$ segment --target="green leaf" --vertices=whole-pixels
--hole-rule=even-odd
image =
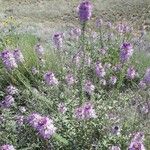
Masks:
[[[70,144],[69,143],[67,140],[58,134],[54,133],[56,134],[52,137],[54,138],[58,141],[66,145]]]

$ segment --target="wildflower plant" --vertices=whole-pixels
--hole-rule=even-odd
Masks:
[[[0,62],[0,109],[0,141],[0,150],[30,149],[37,150],[44,149],[61,150],[70,150],[74,149],[85,150],[95,149],[100,150],[120,150],[129,149],[134,150],[138,149],[145,150],[148,146],[145,144],[147,140],[149,117],[149,100],[150,70],[148,66],[144,67],[145,72],[141,72],[137,64],[134,59],[134,55],[136,51],[135,43],[132,41],[133,35],[133,29],[126,23],[117,24],[97,18],[95,28],[89,29],[89,23],[92,18],[93,10],[94,6],[91,1],[81,1],[77,8],[77,13],[80,27],[74,27],[65,33],[61,32],[54,33],[52,37],[52,46],[44,46],[44,43],[39,43],[38,39],[27,40],[25,47],[21,47],[21,42],[17,43],[13,48],[9,45],[5,46],[1,49]],[[18,40],[22,39],[19,35]],[[28,47],[31,41],[31,47]],[[24,38],[22,42],[25,42]]]

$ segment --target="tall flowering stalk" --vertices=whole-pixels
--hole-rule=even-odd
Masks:
[[[83,97],[82,84],[83,86],[83,76],[85,64],[85,33],[86,23],[89,19],[90,21],[90,19],[92,15],[92,3],[91,5],[90,1],[84,1],[82,2],[78,5],[77,10],[78,16],[82,27],[81,32],[81,43],[82,41],[81,47],[83,52],[83,56],[81,68],[81,72],[80,83],[80,101],[81,99],[80,103],[82,103]]]

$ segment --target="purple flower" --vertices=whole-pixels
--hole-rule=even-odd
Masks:
[[[40,135],[45,139],[49,139],[52,135],[54,135],[56,131],[56,127],[54,125],[52,120],[47,117],[43,117],[38,121],[38,125],[37,130]]]
[[[145,73],[143,81],[147,84],[145,85],[150,85],[150,69],[149,67],[146,71],[146,73]]]
[[[150,104],[146,103],[142,105],[139,105],[138,108],[139,113],[143,114],[142,115],[150,113],[149,112],[149,106],[148,105]]]
[[[143,142],[144,138],[144,133],[142,132],[137,132],[134,136],[132,140],[135,141]]]
[[[95,71],[96,69],[96,74],[101,78],[105,76],[106,74],[105,70],[101,63],[99,62],[97,62],[95,68],[96,66]]]
[[[18,89],[14,86],[13,85],[9,85],[8,87],[7,85],[6,92],[8,95],[14,95],[18,93]]]
[[[13,51],[13,55],[17,63],[23,63],[24,62],[24,58],[22,52],[18,49],[16,49]]]
[[[5,144],[7,145],[4,145],[0,146],[0,150],[14,150],[16,149],[12,146],[14,145]]]
[[[11,57],[12,57],[12,55],[10,51],[9,50],[5,50],[1,52],[1,56],[0,54],[2,60],[5,60]]]
[[[4,65],[6,69],[10,71],[11,70],[12,70],[18,67],[18,66],[14,57],[11,51],[7,50],[5,50],[1,52],[1,58]]]
[[[77,28],[72,28],[74,29],[71,29],[70,33],[69,33],[71,38],[74,39],[78,40],[81,34],[81,29]]]
[[[33,75],[35,75],[39,73],[39,69],[38,71],[35,67],[32,67],[31,71]]]
[[[75,80],[72,74],[67,74],[65,78],[68,85],[70,86],[74,84],[75,82]]]
[[[74,117],[78,119],[78,120],[82,120],[87,119],[85,120],[92,118],[96,118],[97,117],[95,111],[94,107],[93,109],[93,104],[89,102],[85,102],[82,106],[76,108],[74,112]]]
[[[87,54],[85,57],[85,65],[90,66],[92,61],[92,60]]]
[[[113,71],[118,72],[121,70],[122,66],[122,64],[116,64],[116,65],[112,67]]]
[[[53,41],[54,45],[57,49],[61,49],[62,48],[63,40],[63,34],[61,33],[57,33],[53,35]]]
[[[147,85],[146,84],[143,80],[141,80],[138,85],[140,87],[138,88],[145,89],[146,89]]]
[[[117,30],[120,34],[127,33],[131,31],[131,28],[126,24],[120,23],[119,25],[118,23]]]
[[[41,58],[44,54],[44,47],[43,49],[42,45],[38,44],[35,46],[35,50],[39,58],[40,57]]]
[[[88,102],[84,103],[82,107],[83,111],[84,119],[96,118],[97,117],[96,114],[94,107],[93,109],[93,104],[91,102]]]
[[[78,15],[81,22],[85,22],[89,20],[90,20],[90,19],[92,15],[92,6],[90,2],[88,1],[84,1],[82,2],[81,2],[77,8]]]
[[[107,49],[103,48],[102,47],[99,51],[100,54],[105,55],[107,53]]]
[[[135,71],[134,67],[130,67],[129,69],[128,67],[127,74],[127,78],[133,80],[136,76],[136,69]]]
[[[113,33],[108,33],[107,37],[108,39],[108,41],[112,40],[114,35]]]
[[[129,43],[123,43],[120,49],[120,59],[122,63],[123,61],[123,63],[129,60],[131,57],[133,53],[133,48],[131,44]]]
[[[32,127],[36,129],[38,126],[38,121],[42,118],[39,114],[35,113],[30,114],[27,118],[27,121]]]
[[[112,150],[121,150],[120,147],[116,146],[113,146],[109,149]]]
[[[7,95],[7,97],[6,95],[4,99],[1,103],[1,107],[6,108],[7,108],[11,107],[14,103],[14,99],[11,95]]]
[[[74,112],[74,117],[79,120],[85,119],[84,118],[83,111],[82,107],[77,107]]]
[[[58,111],[63,114],[65,114],[65,113],[67,110],[67,108],[64,103],[59,103],[58,106]]]
[[[121,130],[119,126],[114,126],[112,129],[112,134],[115,135],[120,135],[120,130]]]
[[[27,121],[39,134],[41,136],[45,139],[49,139],[56,131],[56,128],[53,123],[53,120],[49,119],[48,117],[44,117],[36,113],[32,113],[34,114],[29,115],[27,119]]]
[[[95,86],[93,85],[91,81],[87,80],[84,85],[84,91],[91,95],[94,91],[95,90]]]
[[[81,63],[81,59],[83,55],[84,54],[80,51],[76,53],[73,57],[73,64],[74,62],[76,66],[79,67],[80,67]]]
[[[108,22],[107,25],[108,28],[111,28],[112,27],[112,23],[110,22]]]
[[[131,143],[128,149],[129,150],[146,150],[143,144],[143,143],[135,141],[131,142]]]
[[[103,20],[101,19],[97,19],[96,22],[96,27],[98,28],[102,26],[103,22]]]
[[[54,73],[50,72],[48,72],[44,75],[44,79],[48,86],[49,85],[58,85],[58,81],[55,76]]]
[[[144,136],[143,132],[137,132],[133,138],[129,147],[128,150],[145,150],[145,148],[143,144]]]
[[[115,85],[117,81],[117,77],[115,76],[111,76],[113,77],[110,77],[109,83],[112,85]]]

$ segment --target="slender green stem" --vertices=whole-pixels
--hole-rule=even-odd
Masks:
[[[83,87],[82,89],[83,81],[84,74],[85,60],[85,28],[86,24],[85,21],[82,25],[82,34],[81,39],[82,37],[81,42],[83,43],[81,43],[83,55],[81,67],[81,71],[80,82],[80,92],[79,90],[80,94],[79,93],[80,100],[80,104],[82,104],[83,100]]]

